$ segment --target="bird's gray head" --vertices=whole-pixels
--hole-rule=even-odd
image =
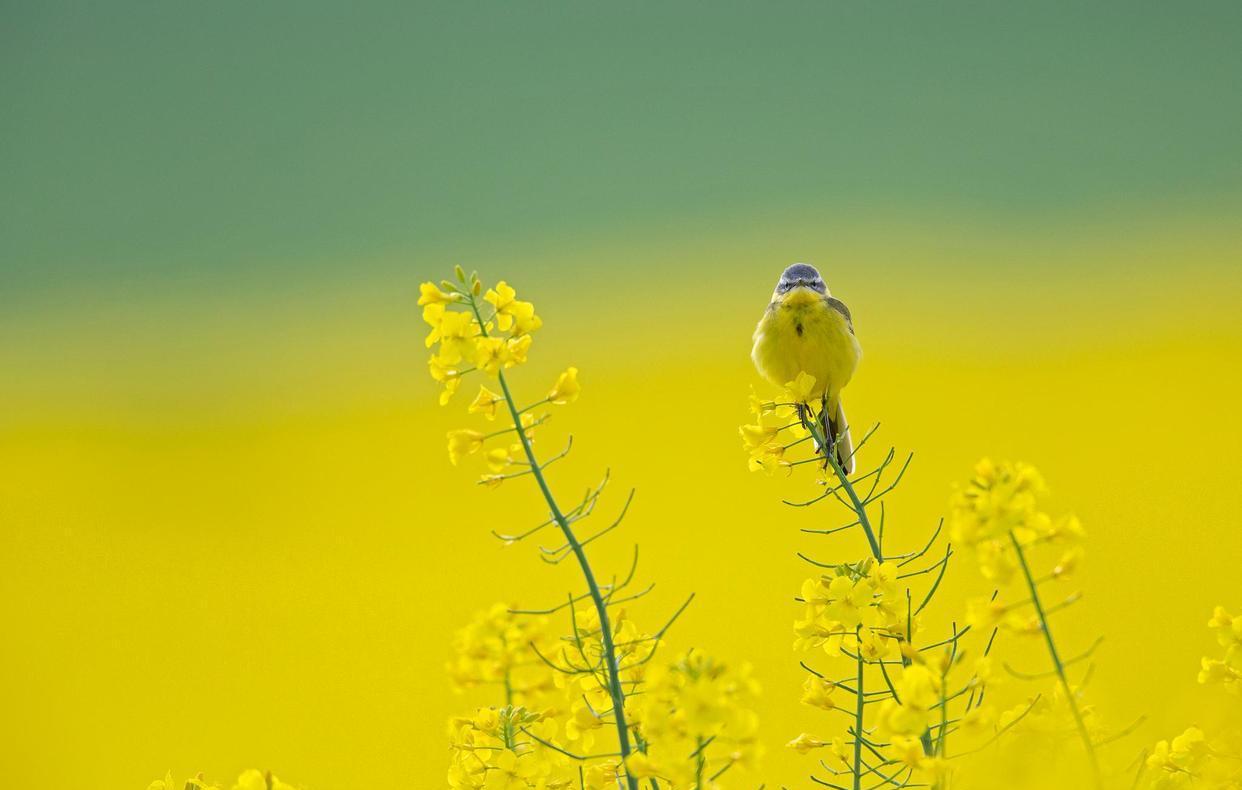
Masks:
[[[781,276],[775,291],[778,295],[787,293],[797,287],[806,287],[821,294],[827,294],[827,287],[819,273],[813,266],[803,263],[796,263],[787,268]]]

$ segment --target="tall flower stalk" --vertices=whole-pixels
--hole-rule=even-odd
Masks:
[[[525,362],[533,332],[543,326],[531,303],[517,300],[515,291],[503,282],[485,293],[476,273],[467,278],[460,267],[456,268],[457,282],[443,281],[443,290],[432,283],[422,285],[420,303],[424,308],[424,319],[433,327],[427,345],[440,344],[430,363],[433,377],[444,382],[450,398],[464,375],[478,371],[494,375],[501,391],[499,395],[483,387],[470,409],[494,419],[497,406],[502,405],[512,421],[510,427],[487,435],[472,431],[456,431],[449,434],[450,459],[455,462],[462,453],[480,452],[486,439],[512,434],[517,446],[490,451],[486,457],[493,473],[484,476],[479,483],[495,486],[507,479],[530,475],[535,481],[554,524],[565,541],[564,547],[575,557],[596,615],[602,652],[603,680],[617,737],[618,755],[623,764],[633,751],[625,707],[625,699],[608,602],[570,519],[551,491],[546,474],[547,467],[569,451],[542,462],[533,448],[531,430],[544,419],[532,417],[532,410],[543,405],[567,403],[578,395],[577,372],[573,367],[565,372],[547,397],[523,407],[517,403],[504,370]],[[630,790],[638,790],[637,780],[627,775],[625,781]],[[465,306],[466,311],[450,310],[450,306]],[[507,537],[514,542],[528,535]]]
[[[1053,669],[1033,674],[1009,669],[1010,673],[1025,680],[1053,676],[1087,759],[1095,787],[1104,786],[1097,746],[1098,734],[1093,734],[1089,711],[1081,703],[1081,690],[1070,681],[1068,667],[1089,659],[1096,646],[1068,660],[1063,656],[1054,637],[1050,614],[1075,604],[1081,597],[1076,592],[1051,605],[1046,600],[1044,586],[1069,577],[1081,561],[1084,531],[1078,519],[1071,515],[1054,519],[1039,507],[1047,489],[1040,473],[1031,466],[1020,463],[996,463],[985,459],[976,466],[974,478],[954,496],[951,537],[972,551],[985,578],[1002,588],[1016,578],[1021,579],[1021,592],[1015,601],[995,597],[987,601],[976,601],[972,609],[972,621],[989,624],[1020,634],[1041,635]],[[1061,552],[1050,572],[1039,576],[1032,570],[1031,551],[1047,548]]]
[[[752,470],[772,473],[810,468],[827,474],[817,481],[823,492],[804,501],[784,500],[787,505],[804,509],[833,499],[848,511],[850,522],[826,528],[803,528],[802,532],[824,536],[858,530],[865,539],[866,553],[861,560],[821,561],[801,552],[799,556],[821,573],[805,581],[798,599],[804,605],[803,616],[795,625],[796,649],[821,649],[828,657],[851,662],[850,675],[837,679],[803,661],[808,673],[801,702],[818,709],[848,713],[850,719],[843,738],[822,738],[805,732],[789,744],[802,753],[820,750],[828,755],[819,761],[832,777],[811,776],[816,783],[841,790],[947,785],[950,769],[947,738],[954,732],[997,738],[1005,729],[992,727],[993,713],[983,705],[994,632],[988,636],[973,667],[965,668],[961,642],[973,629],[953,624],[950,635],[927,643],[920,639],[920,617],[939,589],[954,551],[948,544],[937,558],[929,559],[942,532],[938,525],[917,549],[901,552],[886,551],[886,496],[897,487],[910,465],[911,455],[898,464],[895,450],[890,449],[875,468],[851,477],[838,459],[838,450],[824,435],[814,379],[804,372],[787,385],[783,398],[773,401],[751,400],[755,422],[740,428]],[[852,452],[860,451],[874,435],[872,428]],[[853,697],[848,705],[837,703],[837,692]]]
[[[455,681],[496,683],[503,688],[504,707],[480,708],[473,717],[454,720],[450,786],[477,790],[548,788],[588,790],[640,790],[702,790],[735,765],[751,763],[758,752],[754,716],[748,707],[755,690],[745,667],[733,668],[695,652],[667,668],[651,663],[668,630],[689,604],[691,595],[655,633],[640,632],[621,606],[644,596],[651,588],[628,593],[637,568],[637,549],[626,577],[601,583],[585,549],[618,527],[630,509],[632,490],[613,522],[584,536],[575,525],[592,516],[609,480],[608,475],[573,507],[565,507],[552,492],[547,469],[570,453],[572,442],[550,458],[537,453],[534,432],[551,417],[550,408],[574,402],[580,391],[577,368],[566,368],[546,395],[524,405],[509,374],[526,360],[533,333],[543,325],[530,303],[517,300],[514,290],[502,281],[490,290],[458,268],[455,280],[420,287],[425,321],[432,327],[426,344],[436,349],[428,363],[432,377],[443,384],[440,403],[450,402],[465,376],[488,376],[467,411],[509,424],[489,432],[465,428],[448,432],[448,451],[452,464],[480,455],[488,470],[478,481],[483,488],[495,488],[514,478],[532,477],[549,516],[542,523],[515,534],[492,533],[505,545],[520,543],[549,528],[560,534],[558,545],[538,549],[541,560],[554,565],[574,557],[586,591],[567,594],[562,603],[542,609],[507,607],[483,617],[458,639],[461,654],[451,666]],[[570,615],[569,634],[550,640],[544,627],[519,626],[520,618],[536,618],[539,624],[560,611]],[[595,733],[610,729],[615,733],[615,748],[599,750]]]
[[[497,370],[496,373],[515,432],[519,440],[530,471],[554,521],[576,559],[598,618],[607,678],[607,685],[618,739],[619,755],[624,763],[632,751],[625,709],[625,701],[608,607],[582,545],[551,491],[545,476],[545,468],[536,457],[527,428],[523,424],[522,415],[532,407],[520,409],[515,401],[503,370]],[[488,322],[483,319],[477,300],[472,293],[467,299],[476,319],[480,337],[488,339]],[[637,790],[637,780],[627,776],[627,782],[631,790]],[[548,402],[555,396],[556,390],[542,402]]]

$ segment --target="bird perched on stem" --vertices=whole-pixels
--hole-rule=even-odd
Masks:
[[[805,419],[817,419],[829,447],[835,447],[838,462],[847,474],[853,473],[852,442],[839,395],[854,374],[862,353],[854,331],[850,312],[844,303],[832,296],[819,272],[811,265],[796,262],[782,273],[770,302],[755,331],[752,358],[760,374],[779,387],[794,381],[802,371],[815,379],[808,398],[819,398],[819,415],[810,404],[800,406],[800,414]]]

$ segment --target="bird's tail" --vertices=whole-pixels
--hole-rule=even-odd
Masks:
[[[854,470],[853,446],[849,428],[840,399],[836,398],[835,406],[831,401],[825,402],[820,414],[820,419],[824,435],[830,447],[835,446],[837,459],[843,471],[848,475],[852,474]]]

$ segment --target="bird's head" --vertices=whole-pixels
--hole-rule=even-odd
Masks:
[[[827,295],[827,286],[819,273],[813,266],[803,263],[795,263],[787,268],[782,274],[775,290],[775,296],[782,296],[798,288],[807,288],[820,294]]]

